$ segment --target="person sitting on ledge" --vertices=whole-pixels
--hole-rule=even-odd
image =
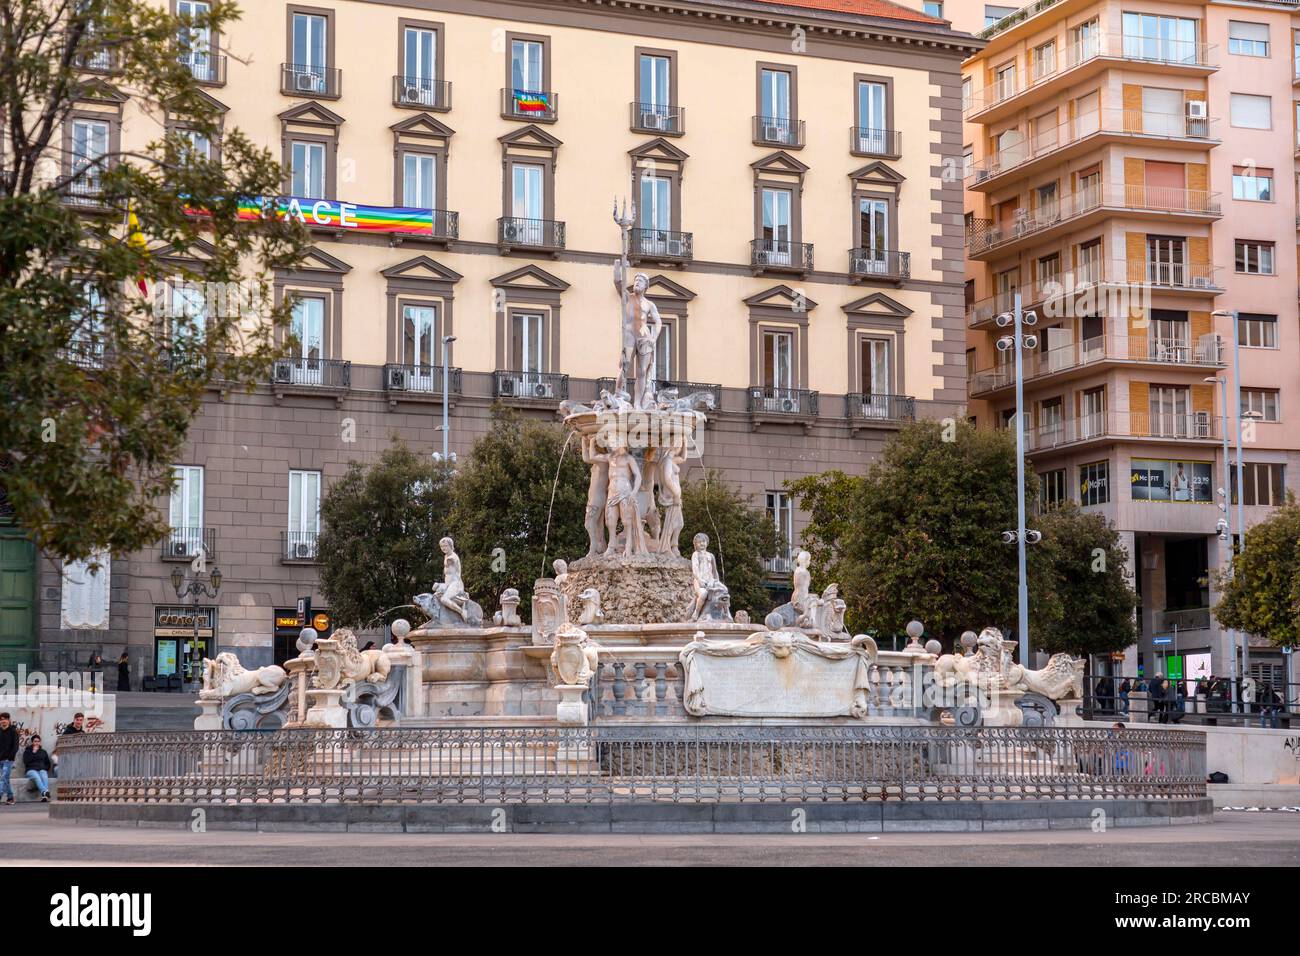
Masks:
[[[23,750],[23,759],[25,776],[34,783],[40,793],[41,802],[48,802],[49,780],[49,773],[52,768],[52,762],[47,752],[40,746],[42,738],[38,735],[34,735],[31,739],[30,745]]]

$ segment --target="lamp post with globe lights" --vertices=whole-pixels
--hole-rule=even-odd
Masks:
[[[171,583],[179,599],[191,598],[191,614],[193,630],[188,660],[182,659],[182,668],[188,667],[189,673],[185,675],[188,681],[194,681],[198,663],[195,659],[199,652],[199,620],[198,613],[200,597],[206,597],[216,601],[220,591],[223,575],[219,568],[214,566],[208,576],[209,584],[202,579],[203,575],[201,562],[196,562],[193,579],[186,581],[184,571],[178,566],[173,568],[170,575]],[[212,621],[212,638],[215,644],[216,630],[215,616]]]

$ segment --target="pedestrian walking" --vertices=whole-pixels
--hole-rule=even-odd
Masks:
[[[130,691],[130,660],[127,651],[124,649],[117,661],[118,679],[117,689],[119,693]]]
[[[1121,703],[1121,712],[1123,716],[1128,717],[1130,709],[1130,695],[1132,691],[1132,683],[1129,678],[1124,678],[1119,687],[1119,695]]]

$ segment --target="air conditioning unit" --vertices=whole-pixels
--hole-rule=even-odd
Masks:
[[[402,102],[407,104],[424,102],[423,98],[425,91],[418,86],[406,86],[403,90],[401,98]]]
[[[976,169],[974,173],[976,183],[982,182],[988,178],[990,174],[988,169]]]
[[[549,383],[536,383],[532,389],[533,397],[540,399],[549,399],[554,397],[554,391],[553,386]]]
[[[761,249],[755,251],[755,263],[759,265],[767,265],[771,260],[773,253],[769,250]]]
[[[308,559],[313,557],[313,547],[308,543],[296,543],[294,547],[294,557],[300,559]]]
[[[663,129],[667,122],[667,117],[655,112],[642,112],[640,126],[644,129],[659,130]]]
[[[779,143],[787,143],[790,138],[790,131],[787,127],[776,125],[763,126],[763,140],[768,142]]]
[[[191,552],[190,543],[183,541],[174,541],[170,543],[170,555],[177,557],[188,557]]]
[[[515,395],[516,387],[516,379],[509,377],[501,377],[498,383],[498,395],[505,397],[511,397]]]
[[[787,397],[780,400],[780,410],[784,413],[794,413],[798,411],[798,400]]]
[[[280,384],[287,384],[292,382],[293,376],[293,363],[284,360],[275,362],[273,369],[273,382]]]
[[[503,225],[503,238],[507,241],[515,242],[521,240],[523,230],[518,222],[508,221]]]
[[[684,257],[686,254],[685,243],[680,239],[673,239],[669,238],[666,243],[666,255],[674,257]]]
[[[1207,289],[1211,287],[1211,281],[1209,277],[1205,276],[1193,276],[1191,282],[1191,287],[1199,289]]]
[[[317,92],[320,85],[320,79],[316,74],[307,72],[299,72],[295,74],[294,87],[296,91],[303,92]]]
[[[386,370],[386,375],[385,388],[389,390],[405,390],[407,387],[407,369],[391,367]]]
[[[1195,120],[1203,120],[1207,118],[1207,103],[1203,100],[1188,100],[1186,103],[1186,115],[1188,119]]]

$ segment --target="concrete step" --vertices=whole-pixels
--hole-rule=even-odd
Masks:
[[[158,731],[193,730],[194,720],[200,710],[190,701],[186,707],[162,706],[118,705],[115,730],[119,732],[138,731]]]

